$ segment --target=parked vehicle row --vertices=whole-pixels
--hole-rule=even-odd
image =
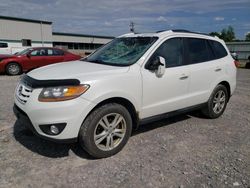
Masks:
[[[62,49],[47,47],[38,47],[34,48],[28,48],[20,52],[18,52],[14,55],[0,55],[0,73],[6,73],[10,75],[17,75],[23,72],[26,72],[36,68],[55,63],[62,62],[66,62],[76,60],[80,60],[81,56],[73,54],[67,51],[62,50]]]

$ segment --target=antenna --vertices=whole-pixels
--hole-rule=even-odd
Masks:
[[[129,27],[130,27],[130,31],[133,33],[135,33],[135,25],[133,21],[131,21]]]

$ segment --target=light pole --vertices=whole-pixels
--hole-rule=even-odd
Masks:
[[[43,24],[41,20],[40,25],[41,35],[42,47],[44,47],[43,33]]]

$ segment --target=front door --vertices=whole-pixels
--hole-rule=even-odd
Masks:
[[[25,61],[25,66],[27,70],[33,69],[36,68],[43,66],[43,65],[46,60],[46,55],[47,57],[46,50],[47,49],[40,48],[42,49],[38,48],[40,49],[36,49],[30,52],[27,57]]]
[[[143,88],[142,111],[139,118],[145,118],[177,110],[183,108],[187,107],[188,102],[185,100],[188,98],[189,76],[189,68],[185,65],[183,39],[181,38],[173,38],[167,40],[161,44],[159,48],[156,50],[147,63],[149,63],[155,59],[158,56],[165,58],[166,64],[165,74],[161,77],[157,77],[154,71],[151,71],[144,68],[142,70]]]

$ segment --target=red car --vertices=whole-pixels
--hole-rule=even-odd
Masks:
[[[28,48],[22,51],[17,53],[14,55],[0,55],[0,73],[4,73],[4,72],[10,75],[17,75],[23,72],[24,72],[43,66],[55,63],[62,62],[77,60],[78,60],[82,57],[71,53],[57,48],[47,47],[37,47],[35,48]]]

